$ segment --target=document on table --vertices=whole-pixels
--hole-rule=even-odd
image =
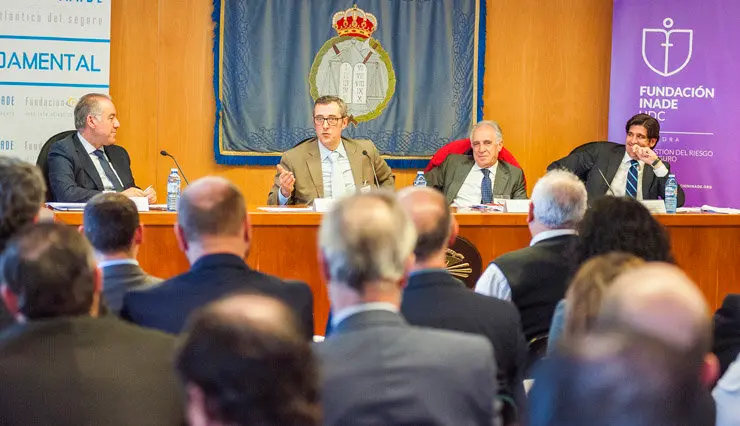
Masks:
[[[57,202],[46,202],[46,206],[54,210],[61,211],[83,211],[86,203],[79,203]]]
[[[271,212],[290,213],[297,212],[312,212],[314,208],[310,207],[295,207],[277,206],[273,207],[269,206],[263,207],[258,207],[258,210],[262,211]]]

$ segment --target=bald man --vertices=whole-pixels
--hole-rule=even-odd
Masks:
[[[197,308],[231,293],[248,290],[264,293],[279,298],[291,306],[300,320],[305,338],[310,339],[313,334],[313,300],[311,291],[305,283],[285,281],[250,268],[244,261],[249,251],[252,235],[251,224],[245,207],[246,203],[239,189],[228,180],[218,177],[205,177],[190,184],[183,192],[178,204],[175,234],[180,249],[187,257],[191,265],[191,269],[156,286],[127,293],[125,297],[121,316],[137,324],[175,334],[180,333],[189,314]]]
[[[280,425],[319,425],[321,417],[317,366],[309,344],[304,338],[291,309],[275,298],[257,294],[240,294],[216,301],[197,311],[190,319],[187,336],[176,357],[176,368],[184,384],[187,396],[186,411],[190,426],[200,426],[221,424],[238,425],[269,424]]]
[[[418,233],[414,250],[415,263],[411,269],[407,285],[403,292],[401,312],[410,324],[420,326],[464,332],[485,336],[492,343],[497,364],[500,393],[507,396],[506,401],[516,400],[516,407],[505,404],[502,413],[504,424],[517,423],[517,412],[524,413],[524,392],[521,384],[527,354],[518,311],[515,306],[502,300],[477,294],[466,288],[463,283],[446,271],[446,254],[448,246],[453,243],[457,235],[458,226],[443,195],[434,189],[413,187],[402,190],[398,196],[400,204],[412,220]]]

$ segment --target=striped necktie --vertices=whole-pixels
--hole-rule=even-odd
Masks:
[[[632,198],[637,198],[638,174],[639,162],[634,159],[630,161],[631,163],[628,173],[626,185],[626,195]]]

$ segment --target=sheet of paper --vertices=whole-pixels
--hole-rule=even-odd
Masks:
[[[80,211],[84,210],[85,203],[76,203],[54,202],[47,202],[45,205],[54,210],[61,211]]]
[[[290,213],[295,212],[312,212],[314,208],[310,207],[299,207],[277,206],[266,206],[257,208],[261,211],[272,212]]]

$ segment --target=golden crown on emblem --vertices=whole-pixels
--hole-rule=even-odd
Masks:
[[[363,38],[369,38],[376,29],[377,25],[377,20],[374,15],[366,12],[354,5],[354,7],[335,13],[332,20],[334,29],[336,30],[339,36],[355,36]]]

